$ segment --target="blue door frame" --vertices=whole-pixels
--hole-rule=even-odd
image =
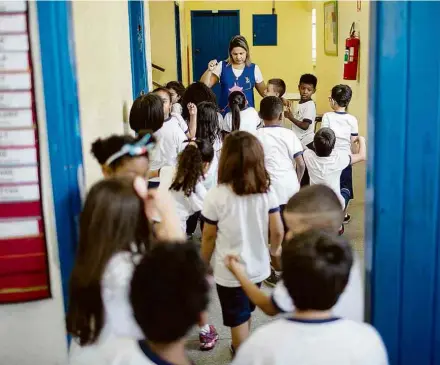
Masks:
[[[145,44],[144,12],[144,0],[128,0],[129,27],[130,45],[132,78],[133,98],[134,100],[140,95],[148,92],[148,78],[146,61]]]
[[[68,292],[70,275],[74,261],[78,239],[78,220],[82,205],[80,185],[83,179],[81,133],[79,116],[75,59],[71,22],[71,3],[66,1],[36,1],[38,21],[45,102],[46,125],[49,150],[50,166],[60,265],[65,309],[68,304]]]
[[[175,26],[176,42],[176,49],[177,75],[178,81],[182,82],[182,71],[181,50],[181,43],[180,22],[180,9],[178,4],[175,0],[174,5]]]
[[[440,207],[440,48],[431,41],[440,38],[440,26],[437,18],[440,13],[440,2],[384,2],[371,2],[372,43],[370,80],[369,113],[369,155],[367,179],[367,229],[366,256],[368,304],[371,310],[369,318],[382,335],[388,350],[391,365],[440,364]]]

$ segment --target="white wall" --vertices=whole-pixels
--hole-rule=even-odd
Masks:
[[[85,176],[87,188],[102,177],[100,166],[90,154],[91,143],[99,137],[106,137],[115,133],[119,134],[124,133],[124,126],[123,122],[124,106],[129,112],[132,102],[132,85],[129,30],[128,5],[126,1],[73,1],[72,5],[73,9],[73,22],[77,68],[79,102],[82,136]],[[148,29],[148,22],[144,27]]]
[[[45,300],[21,304],[0,305],[0,363],[6,365],[63,365],[67,363],[67,349],[63,302],[61,287],[55,223],[53,214],[45,214],[45,219],[52,293],[53,298]],[[31,31],[31,46],[33,53],[34,74],[39,130],[43,206],[45,212],[53,212],[52,192],[51,185],[48,146],[45,119],[44,97],[42,91],[42,81],[40,63],[38,32],[36,20],[36,2],[28,2],[31,19],[30,27]]]

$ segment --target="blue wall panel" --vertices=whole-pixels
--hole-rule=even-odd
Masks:
[[[370,83],[370,124],[369,136],[370,150],[367,181],[369,202],[368,212],[374,215],[367,220],[369,232],[367,243],[367,272],[370,289],[371,320],[383,337],[389,352],[391,364],[407,365],[418,364],[439,364],[439,351],[435,344],[439,344],[439,271],[439,251],[440,137],[440,47],[432,45],[433,40],[440,38],[440,25],[437,18],[440,11],[440,2],[378,2],[372,5],[372,17],[377,27],[373,36],[372,71]]]

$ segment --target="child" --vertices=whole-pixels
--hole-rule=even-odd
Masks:
[[[151,365],[155,364],[182,365],[189,365],[193,363],[187,357],[185,349],[186,337],[191,328],[199,324],[203,324],[207,313],[210,287],[206,279],[207,274],[205,265],[201,260],[196,247],[189,243],[171,243],[156,246],[149,255],[146,255],[136,268],[131,285],[131,301],[135,317],[144,334],[146,339],[142,341],[125,341],[124,345],[120,345],[114,358],[110,358],[107,364],[118,365]]]
[[[224,142],[219,166],[218,185],[211,189],[205,198],[202,217],[205,223],[203,231],[201,252],[205,263],[209,264],[214,253],[213,271],[222,310],[224,325],[231,328],[233,352],[248,337],[250,328],[250,318],[255,306],[246,296],[238,281],[227,269],[224,262],[226,255],[236,254],[246,266],[247,273],[253,283],[260,285],[270,274],[270,260],[267,246],[270,242],[270,252],[275,258],[280,256],[283,231],[276,194],[269,190],[270,178],[264,164],[264,151],[257,138],[247,132],[237,131],[227,136]]]
[[[281,98],[283,97],[286,91],[286,86],[285,82],[281,79],[277,78],[273,78],[268,81],[267,86],[265,92],[264,91],[265,96],[275,96]]]
[[[157,145],[150,159],[150,174],[149,187],[154,188],[159,186],[159,170],[164,166],[174,166],[177,160],[177,156],[185,147],[184,143],[187,138],[176,119],[165,119],[166,111],[169,115],[169,95],[163,91],[163,101],[159,95],[151,94],[143,95],[137,98],[134,102],[130,112],[130,125],[138,134],[140,130],[147,129],[152,130],[157,141]]]
[[[217,101],[216,96],[212,90],[204,84],[200,82],[196,82],[190,85],[189,85],[184,94],[182,98],[181,103],[183,109],[182,116],[184,120],[189,120],[189,113],[187,105],[191,103],[197,106],[200,103],[205,101],[213,103],[216,107],[218,109]],[[224,120],[220,113],[218,113],[219,119],[219,123]]]
[[[149,222],[152,218],[149,212],[156,211],[160,215],[164,229],[156,234],[159,240],[166,241],[184,240],[184,236],[180,229],[179,222],[172,201],[168,194],[147,190],[145,179],[141,177],[135,178],[120,177],[105,179],[94,185],[89,192],[80,219],[78,251],[70,282],[70,302],[66,320],[68,332],[73,336],[70,353],[70,365],[91,364],[98,365],[108,364],[108,359],[113,358],[117,343],[121,337],[126,337],[142,339],[144,335],[134,319],[128,298],[130,281],[136,264],[143,253],[148,251],[153,244],[151,227]]]
[[[343,214],[338,197],[330,188],[324,185],[316,185],[303,188],[288,201],[283,214],[288,230],[286,234],[286,240],[290,240],[295,236],[311,229],[324,230],[336,236],[343,220]],[[248,297],[267,315],[273,316],[283,312],[291,312],[295,309],[293,303],[282,280],[278,282],[272,294],[268,295],[249,280],[243,268],[236,257],[231,255],[226,258],[226,265],[240,282]],[[359,260],[355,257],[354,264],[351,271],[349,281],[345,290],[333,309],[336,315],[356,321],[362,322],[364,317],[363,285]]]
[[[313,229],[297,236],[284,245],[282,255],[283,276],[288,292],[296,307],[291,317],[279,319],[259,328],[239,350],[233,364],[238,365],[269,364],[273,365],[296,364],[380,365],[387,365],[388,361],[385,347],[379,334],[371,325],[352,321],[334,316],[331,310],[347,284],[353,260],[350,244],[340,237]]]
[[[181,82],[177,81],[171,81],[166,84],[166,88],[168,89],[171,94],[172,98],[172,107],[171,112],[180,115],[182,115],[182,106],[180,103],[182,97],[185,91],[185,87],[184,86]]]
[[[157,95],[161,98],[163,103],[165,123],[166,122],[175,120],[188,138],[192,138],[195,134],[196,124],[196,119],[195,115],[190,112],[189,123],[189,127],[185,121],[180,114],[173,113],[171,112],[172,106],[172,95],[170,91],[165,88],[161,87],[154,90],[153,89],[153,93]],[[191,108],[191,105],[188,105],[188,108]]]
[[[331,128],[334,132],[336,137],[335,150],[344,152],[347,154],[351,154],[351,146],[353,141],[355,141],[358,135],[358,121],[354,116],[347,113],[346,110],[352,98],[352,91],[350,87],[346,85],[338,85],[332,88],[331,98],[329,96],[330,106],[335,111],[324,114],[322,119],[321,128]],[[350,163],[342,172],[340,177],[341,193],[345,201],[345,207],[347,208],[350,200],[354,198],[352,179],[352,167]],[[348,223],[351,219],[350,215],[345,213],[344,223]]]
[[[203,202],[207,191],[203,184],[204,177],[209,168],[214,156],[214,151],[212,145],[206,140],[196,140],[189,143],[179,156],[176,169],[168,166],[161,169],[160,174],[161,181],[160,188],[168,190],[169,189],[176,202],[176,206],[180,219],[182,231],[187,232],[187,221],[190,216],[201,211],[203,206]]]
[[[211,102],[200,102],[197,107],[197,121],[196,138],[208,140],[213,146],[214,150],[214,157],[208,171],[205,176],[203,183],[207,191],[214,186],[217,185],[218,163],[222,146],[221,132],[218,123],[218,119],[217,108],[215,104]]]
[[[346,201],[343,196],[340,181],[342,172],[346,167],[366,160],[366,146],[364,137],[355,137],[358,139],[353,139],[353,150],[357,149],[354,145],[359,144],[359,152],[352,155],[351,150],[335,150],[336,136],[332,129],[328,128],[322,128],[315,134],[314,141],[314,150],[307,149],[303,155],[309,173],[311,185],[318,184],[324,184],[330,187],[337,195],[340,200],[342,208],[345,210],[346,206]]]
[[[265,158],[265,164],[270,176],[272,189],[277,195],[280,206],[281,215],[289,198],[299,191],[300,187],[299,181],[301,181],[305,166],[303,158],[303,147],[293,131],[281,127],[281,122],[283,114],[283,104],[281,98],[274,96],[269,96],[262,99],[260,106],[260,116],[264,123],[264,127],[257,130],[256,135],[263,147]],[[265,282],[270,285],[275,285],[280,274],[272,270],[271,276]],[[285,224],[283,229],[287,230]]]
[[[233,91],[229,96],[228,100],[229,102],[229,106],[231,111],[226,114],[224,118],[223,124],[221,128],[226,132],[230,132],[238,130],[245,131],[252,133],[255,133],[261,122],[257,111],[253,107],[249,107],[245,95],[240,91]]]

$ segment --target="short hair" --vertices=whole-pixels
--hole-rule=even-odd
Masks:
[[[339,84],[341,85],[337,85],[332,88],[331,97],[340,107],[347,107],[349,104],[351,100],[352,96],[352,89],[347,85]]]
[[[311,74],[303,74],[300,78],[299,85],[303,84],[307,84],[312,85],[316,90],[317,84],[317,78],[315,75]]]
[[[274,96],[267,96],[262,99],[260,103],[260,111],[259,113],[261,118],[266,121],[271,121],[276,119],[280,119],[280,115],[282,115],[284,106],[281,98]]]
[[[149,94],[140,96],[134,101],[130,111],[129,122],[131,129],[138,133],[142,130],[151,130],[155,132],[163,126],[164,120],[163,100],[157,95],[150,92]]]
[[[166,88],[174,90],[179,97],[182,97],[185,91],[186,90],[184,85],[179,81],[171,81],[166,84]]]
[[[281,257],[283,272],[283,279],[288,292],[292,299],[296,308],[300,310],[329,310],[334,306],[347,285],[351,268],[353,263],[353,255],[350,245],[347,240],[334,234],[316,230],[311,230],[293,237],[284,247]]]
[[[299,216],[311,227],[318,229],[325,230],[332,233],[337,233],[342,225],[344,216],[341,203],[336,194],[330,187],[320,184],[315,185],[306,186],[290,198],[286,205],[285,210],[286,213],[293,213]]]
[[[264,151],[262,146],[258,139],[253,135],[244,131],[234,131],[225,138],[223,145],[219,163],[218,176],[218,184],[230,184],[234,193],[241,196],[245,195],[265,193],[268,191],[270,184],[270,178],[264,163]]]
[[[285,94],[286,90],[286,86],[285,82],[281,79],[279,78],[273,78],[268,81],[268,84],[270,84],[274,86],[274,89],[279,95],[281,97]]]
[[[207,86],[201,82],[196,82],[190,85],[189,85],[184,94],[181,101],[182,108],[182,116],[185,120],[189,120],[189,114],[187,106],[190,103],[197,105],[202,102],[205,101],[213,103],[217,106],[216,96],[212,89]]]
[[[334,131],[332,129],[324,127],[318,130],[314,137],[314,145],[315,151],[317,156],[322,157],[328,157],[334,149],[336,138]]]
[[[167,344],[178,340],[185,336],[192,327],[197,324],[200,318],[200,314],[206,310],[209,302],[209,292],[210,288],[206,278],[207,270],[194,244],[172,242],[164,244],[156,245],[149,254],[145,255],[141,262],[136,268],[132,278],[130,295],[134,316],[145,336],[152,342]]]

